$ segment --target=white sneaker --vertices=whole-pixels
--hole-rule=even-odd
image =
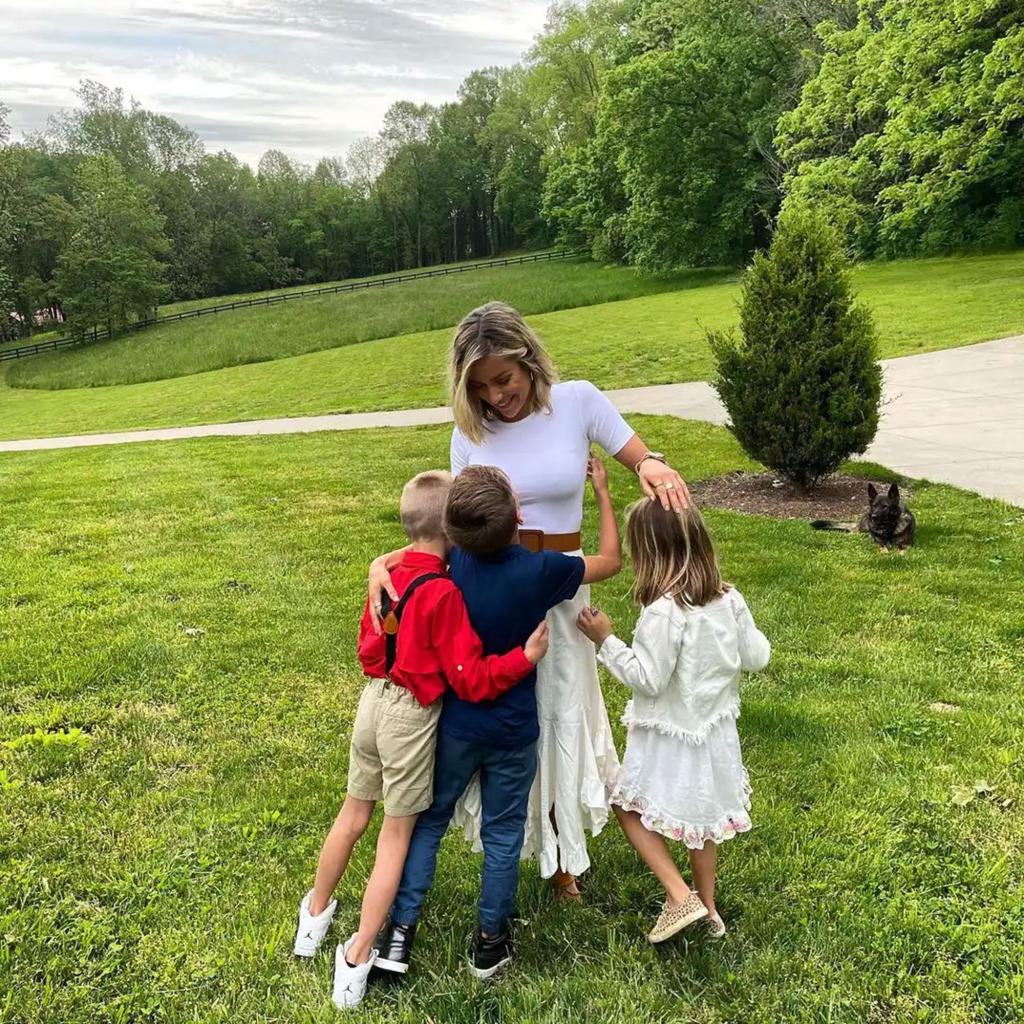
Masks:
[[[337,947],[332,997],[333,1004],[340,1010],[353,1009],[359,1006],[366,992],[369,974],[377,958],[377,950],[372,948],[367,963],[354,966],[349,965],[346,959],[346,953],[356,936],[354,934],[348,942]]]
[[[331,901],[321,914],[314,916],[309,911],[312,889],[303,898],[300,905],[298,917],[298,924],[294,947],[294,954],[299,957],[310,958],[316,954],[332,922],[337,906],[337,900]]]

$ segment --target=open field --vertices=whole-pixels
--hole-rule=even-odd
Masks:
[[[446,354],[452,331],[448,328],[184,377],[127,386],[54,391],[0,387],[0,437],[31,437],[296,415],[440,405],[445,402]],[[736,285],[721,284],[530,316],[530,322],[542,334],[565,379],[583,376],[605,388],[706,379],[713,369],[703,330],[727,327],[736,321]],[[871,265],[856,272],[863,297],[874,308],[880,335],[880,355],[888,357],[951,347],[1024,331],[1024,254],[1018,256]]]
[[[330,287],[338,285],[370,280],[385,280],[400,276],[433,270],[460,267],[468,267],[493,260],[535,255],[552,250],[542,249],[506,251],[496,256],[482,256],[453,263],[435,264],[420,268],[408,268],[404,270],[321,282],[305,282],[281,288],[228,294],[178,301],[159,306],[159,315],[165,315],[218,304]]]
[[[310,966],[289,958],[293,914],[344,786],[348,736],[361,679],[352,648],[368,558],[398,540],[397,489],[413,471],[446,462],[448,430],[426,430],[191,442],[5,456],[0,462],[4,572],[0,577],[0,935],[0,1022],[9,1023],[337,1021],[329,1000],[329,953]],[[658,894],[613,824],[591,846],[595,864],[582,907],[556,907],[530,865],[523,871],[516,969],[494,988],[478,988],[460,965],[480,866],[457,835],[446,839],[409,986],[371,992],[366,1021],[687,1022],[1016,1022],[1024,998],[1020,766],[1024,751],[1024,518],[1019,511],[945,487],[919,484],[915,494],[919,545],[904,557],[880,555],[864,538],[813,533],[804,523],[709,512],[727,575],[741,587],[775,648],[769,672],[746,682],[740,730],[755,789],[754,830],[723,851],[721,907],[732,930],[722,945],[681,941],[659,952],[643,940]],[[725,430],[672,420],[636,418],[638,429],[695,479],[749,465]],[[351,928],[371,856],[363,845],[345,882],[336,934]],[[634,619],[626,574],[595,590],[626,636]],[[635,496],[635,482],[616,467],[611,478],[617,508]],[[604,691],[615,722],[627,694],[606,677]]]
[[[205,319],[163,325],[113,341],[20,361],[6,369],[7,382],[14,387],[70,388],[144,382],[350,345],[359,342],[452,327],[466,311],[492,298],[502,298],[531,315],[606,304],[601,324],[601,356],[631,375],[656,374],[662,355],[706,354],[701,327],[733,323],[738,286],[720,271],[692,271],[664,279],[643,278],[624,267],[601,267],[588,261],[562,264],[513,267],[403,285],[391,291],[353,293],[309,299],[291,306],[237,311]],[[1024,330],[1024,253],[1010,255],[870,264],[856,269],[854,281],[864,301],[876,311],[885,356],[946,347]],[[650,303],[615,310],[607,304],[649,296]],[[582,325],[574,343],[588,347],[590,324]],[[420,361],[412,338],[404,354],[410,364]]]
[[[369,340],[452,326],[470,309],[499,295],[529,314],[585,306],[693,286],[735,275],[711,271],[688,271],[662,279],[644,278],[625,267],[602,267],[588,260],[474,271],[465,275],[417,281],[392,288],[312,297],[295,303],[237,310],[198,319],[159,325],[106,342],[18,361],[7,369],[7,380],[14,386],[68,388],[134,383],[189,375],[210,370],[336,348]]]

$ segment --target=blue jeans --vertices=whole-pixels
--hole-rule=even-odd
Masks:
[[[520,749],[504,750],[447,736],[442,729],[437,738],[434,797],[431,807],[421,814],[416,824],[391,916],[395,923],[409,925],[417,922],[425,897],[432,884],[436,868],[437,851],[457,803],[476,771],[480,773],[482,811],[481,836],[484,852],[483,872],[478,911],[480,928],[490,936],[500,933],[512,912],[518,883],[520,853],[523,845],[529,795],[536,771],[536,741]]]

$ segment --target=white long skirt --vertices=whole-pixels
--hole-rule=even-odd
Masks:
[[[537,698],[540,732],[538,744],[538,769],[530,799],[522,858],[537,857],[541,877],[551,877],[558,868],[578,876],[590,867],[585,833],[599,834],[609,818],[608,796],[618,774],[619,762],[599,683],[594,645],[576,629],[577,614],[590,603],[590,586],[582,586],[573,598],[554,607],[547,616],[550,638],[549,652],[538,665]],[[478,779],[474,779],[456,808],[452,824],[463,829],[475,850],[480,850],[480,792]],[[552,808],[557,824],[557,835],[550,819]]]

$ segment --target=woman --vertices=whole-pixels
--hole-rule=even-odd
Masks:
[[[518,494],[524,520],[520,538],[525,546],[578,553],[589,449],[596,442],[638,477],[646,496],[678,511],[690,503],[686,485],[661,454],[650,450],[600,391],[586,381],[558,382],[551,358],[517,311],[494,301],[470,313],[457,328],[450,359],[450,399],[456,426],[451,440],[451,470],[456,474],[470,464],[496,465],[508,474]],[[537,696],[541,731],[538,747],[538,770],[532,794],[523,856],[537,855],[541,877],[553,877],[561,898],[578,899],[576,877],[589,867],[585,832],[599,833],[608,818],[607,789],[615,782],[618,760],[598,681],[594,647],[575,629],[577,615],[590,602],[589,586],[549,613],[550,648],[538,667]],[[475,846],[479,840],[479,792],[471,786],[456,817]],[[380,590],[392,587],[381,559],[370,570],[371,605],[379,600]]]

